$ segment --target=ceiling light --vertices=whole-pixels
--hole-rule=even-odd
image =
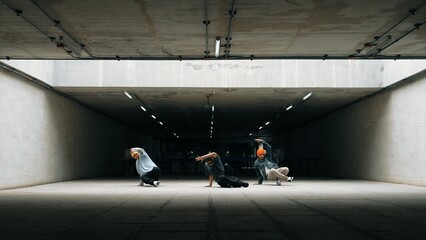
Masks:
[[[215,109],[214,105],[213,104],[212,109],[213,113]]]
[[[163,124],[160,120],[159,123],[160,125],[164,125]]]
[[[271,124],[270,123],[270,122],[266,122],[265,125]]]
[[[124,91],[125,95],[130,99],[132,99],[132,96],[126,91]]]
[[[143,111],[147,111],[146,108],[144,108],[141,104],[140,107]]]
[[[290,110],[293,106],[291,105],[287,107],[286,110],[286,111]]]
[[[156,119],[156,116],[152,115],[150,116],[154,119]]]
[[[260,125],[259,130],[263,128],[263,126],[261,126]]]
[[[310,96],[311,98],[312,93],[311,91],[310,93],[303,97],[303,100],[307,100]]]
[[[253,133],[250,133],[249,136],[252,136]]]
[[[213,121],[211,121],[211,125],[213,125]]]
[[[220,45],[220,38],[218,37],[216,38],[215,47],[215,57],[219,57]]]

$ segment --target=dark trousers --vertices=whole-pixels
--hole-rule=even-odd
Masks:
[[[229,188],[233,187],[234,188],[247,187],[248,185],[248,183],[242,181],[238,178],[234,176],[221,176],[223,177],[219,177],[217,181],[218,185],[219,185],[224,188]]]
[[[233,168],[227,163],[226,163],[222,165],[224,165],[224,167],[225,175],[228,176],[232,176],[233,174]]]
[[[159,176],[161,172],[161,169],[158,167],[154,167],[151,171],[144,174],[139,178],[144,182],[144,183],[153,185],[153,182],[159,180]]]

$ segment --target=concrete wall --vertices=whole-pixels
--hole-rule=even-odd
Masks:
[[[153,151],[152,139],[119,124],[78,104],[56,94],[27,80],[0,69],[0,189],[12,188],[73,179],[100,176],[122,174],[124,166],[122,159],[124,155],[124,149],[133,145],[143,145],[149,153]]]
[[[274,138],[274,143],[285,148],[289,159],[309,159],[316,158],[321,160],[316,173],[331,176],[382,181],[426,186],[426,109],[424,104],[426,100],[426,74],[419,79],[345,108],[308,125]]]
[[[298,87],[383,87],[421,70],[426,67],[426,61],[418,60],[345,60],[266,60],[246,61],[240,60],[228,61],[224,60],[206,61],[76,61],[23,61],[15,60],[5,62],[54,86],[85,87],[215,87],[227,88],[232,87],[242,88],[247,87],[263,87],[267,88]]]

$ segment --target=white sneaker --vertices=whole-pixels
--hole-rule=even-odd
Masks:
[[[160,183],[159,181],[154,181],[153,184],[155,187],[158,187]]]
[[[140,180],[139,186],[144,186],[144,184],[142,180]]]
[[[281,182],[283,182],[279,179],[277,180],[276,181],[277,186],[281,186]]]
[[[287,182],[292,182],[294,178],[295,177],[288,177]]]

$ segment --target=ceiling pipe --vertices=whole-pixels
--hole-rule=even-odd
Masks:
[[[208,4],[207,0],[204,1],[205,9],[205,21],[204,19],[203,23],[205,26],[205,34],[206,44],[206,48],[204,52],[205,58],[209,58],[210,50],[209,52],[208,35],[208,26],[210,23],[210,21],[208,19]]]
[[[69,38],[72,43],[77,45],[79,47],[68,46],[72,45],[68,40],[67,44],[69,45],[66,45],[71,51],[70,55],[76,58],[80,58],[80,52],[75,50],[78,48],[83,51],[88,55],[93,58],[96,58],[85,48],[85,44],[80,43],[80,42],[61,26],[61,22],[52,18],[35,0],[30,0],[31,3],[42,13],[53,23],[56,28],[57,28]],[[78,56],[74,56],[72,53],[76,54]]]
[[[410,9],[408,14],[403,18],[387,30],[380,35],[379,36],[375,36],[373,40],[364,44],[364,45],[361,49],[357,49],[355,54],[350,55],[350,57],[354,57],[361,54],[361,52],[365,50],[365,48],[373,46],[377,46],[379,44],[378,42],[382,40],[383,36],[384,36],[392,30],[398,26],[405,21],[405,20],[414,15],[422,8],[426,5],[426,2],[421,5],[415,9]],[[406,36],[407,35],[412,32],[410,29],[409,33],[403,34],[399,39]],[[390,44],[385,47],[387,48],[396,42],[398,41],[395,41]],[[367,57],[372,55],[367,53]],[[381,48],[382,51],[385,48]]]
[[[231,9],[229,12],[229,20],[227,36],[225,39],[226,40],[225,49],[225,58],[229,58],[229,54],[230,52],[229,47],[230,49],[231,45],[230,43],[232,39],[231,35],[231,31],[232,21],[236,13],[235,6],[235,0],[232,1]]]
[[[394,40],[386,45],[385,45],[381,48],[380,49],[379,53],[387,48],[391,46],[402,39],[403,38],[410,34],[412,32],[416,30],[419,30],[421,26],[425,24],[426,22],[426,21],[422,21],[424,22],[414,24],[412,28]]]

